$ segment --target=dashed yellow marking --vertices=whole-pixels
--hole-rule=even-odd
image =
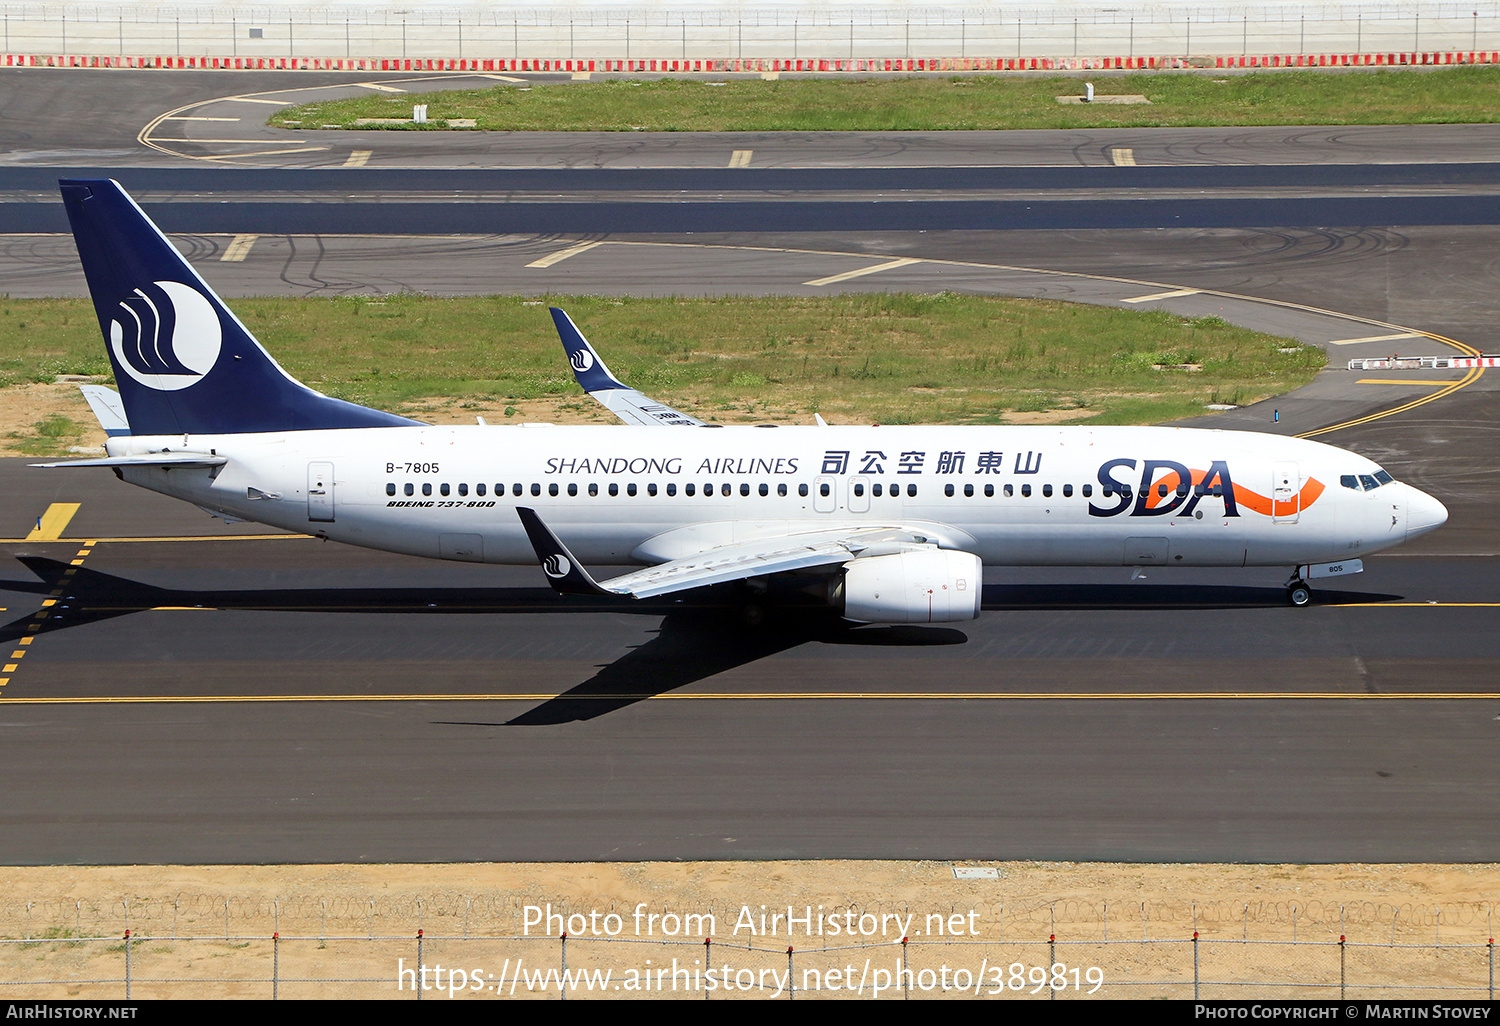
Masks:
[[[753,154],[753,150],[733,150],[728,165],[729,168],[738,168],[747,167],[750,165]]]
[[[162,118],[163,121],[186,121],[209,122],[239,122],[242,118],[234,117],[219,117],[199,116],[177,115],[169,115]]]
[[[52,503],[39,519],[36,527],[22,540],[31,541],[57,540],[80,507],[81,503]]]
[[[81,565],[85,561],[82,559],[75,559],[71,561],[71,565],[75,567]]]
[[[525,265],[529,268],[545,268],[549,267],[594,248],[603,244],[602,240],[577,244],[555,252]]]
[[[27,624],[25,635],[17,640],[18,647],[11,654],[11,660],[22,660],[27,653],[36,635],[42,628],[45,621],[50,614],[46,611],[57,603],[57,596],[62,595],[68,583],[67,578],[76,573],[76,569],[69,569],[63,573],[63,579],[41,604],[42,608],[35,615],[35,619]],[[13,662],[3,666],[0,672],[7,676],[0,677],[0,689],[9,684],[11,677],[19,668],[19,662]],[[91,539],[83,542],[78,557],[86,557],[98,541]],[[73,560],[74,568],[83,562],[83,558]],[[72,504],[72,510],[68,514],[68,518],[78,508],[78,504]],[[0,607],[0,611],[4,611],[4,607]]]
[[[255,234],[239,234],[234,236],[220,258],[220,262],[244,262],[252,247],[259,237]]]
[[[372,150],[353,150],[342,166],[346,168],[354,168],[366,166],[373,152]]]
[[[826,277],[803,282],[806,286],[822,286],[841,282],[922,262],[919,258],[898,258],[862,268]]]

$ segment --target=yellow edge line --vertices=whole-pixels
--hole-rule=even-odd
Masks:
[[[344,702],[571,701],[809,700],[1140,700],[1181,699],[1204,700],[1298,699],[1321,700],[1500,700],[1500,692],[1372,693],[1352,692],[1246,692],[1088,693],[1084,692],[880,693],[833,692],[823,693],[752,693],[639,694],[633,693],[588,695],[528,694],[330,695],[205,696],[102,696],[0,699],[0,706],[18,704],[39,705],[108,704],[180,704]]]
[[[1445,397],[1477,381],[1483,375],[1483,368],[1474,367],[1459,381],[1450,384],[1438,391],[1394,408],[1299,434],[1294,437],[1311,438],[1346,428],[1361,425],[1400,414]],[[1428,337],[1454,346],[1473,355],[1478,355],[1476,351],[1461,343],[1440,336],[1422,333]]]

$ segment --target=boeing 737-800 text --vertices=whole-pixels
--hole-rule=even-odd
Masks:
[[[718,427],[678,412],[618,382],[562,310],[551,311],[579,383],[629,426],[432,426],[321,395],[288,376],[115,181],[79,180],[60,184],[119,390],[85,389],[108,434],[107,456],[45,466],[110,467],[124,481],[191,502],[214,513],[363,546],[444,559],[510,564],[539,562],[556,590],[649,598],[729,582],[755,583],[795,574],[851,621],[889,623],[955,621],[979,615],[984,565],[1290,567],[1290,601],[1308,603],[1310,579],[1359,572],[1361,558],[1443,524],[1445,507],[1360,455],[1316,442],[1256,433],[1152,427]],[[584,563],[645,565],[621,576],[596,582]]]

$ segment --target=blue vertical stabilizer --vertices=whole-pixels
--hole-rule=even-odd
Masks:
[[[116,181],[106,180],[61,180],[61,192],[132,434],[210,434],[407,426],[420,422],[328,397],[297,382],[270,356]]]

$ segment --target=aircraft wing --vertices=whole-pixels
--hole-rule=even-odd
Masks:
[[[585,391],[628,425],[702,426],[703,422],[653,399],[617,380],[564,311],[557,308],[549,308],[576,380]]]
[[[565,594],[613,594],[645,599],[706,586],[784,572],[845,564],[857,558],[936,548],[927,537],[895,524],[790,534],[718,547],[699,554],[659,564],[597,583],[531,508],[516,508],[541,563],[555,590]]]

